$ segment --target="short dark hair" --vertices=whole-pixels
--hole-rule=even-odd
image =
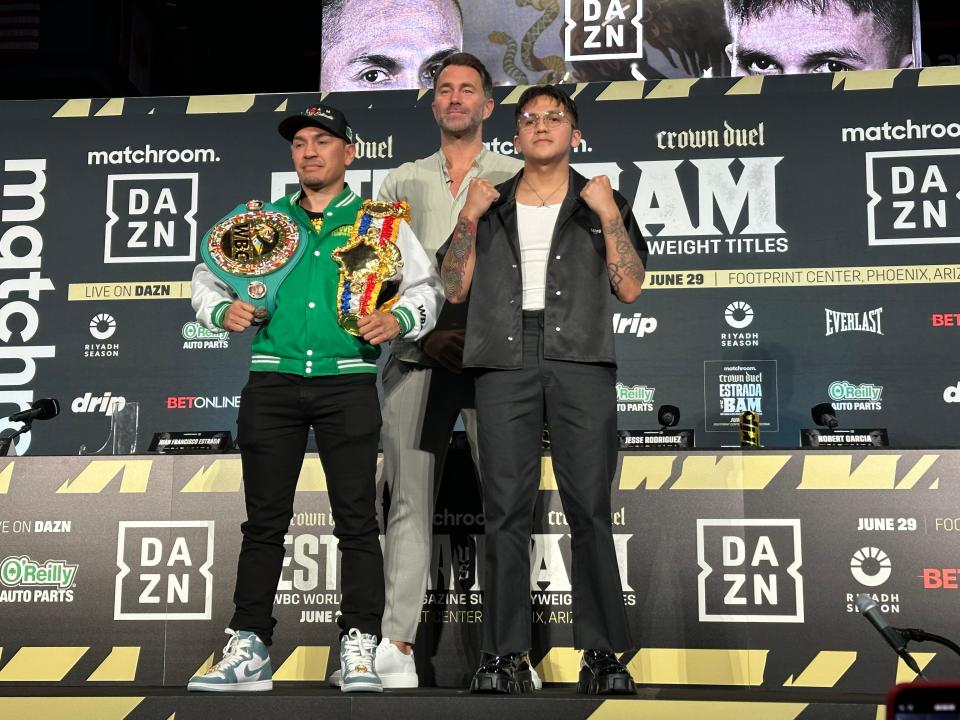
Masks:
[[[516,105],[515,114],[515,122],[519,124],[519,119],[525,107],[538,97],[542,96],[552,98],[559,104],[563,106],[564,110],[569,117],[573,128],[578,129],[578,114],[575,102],[566,92],[554,85],[535,85],[527,88],[521,95]]]
[[[912,44],[912,2],[908,0],[724,0],[728,26],[732,27],[734,22],[741,24],[751,19],[757,18],[773,9],[785,6],[793,6],[803,8],[815,14],[823,14],[834,4],[845,4],[854,16],[869,12],[873,17],[875,22],[886,38],[891,52],[900,55],[909,52]]]
[[[451,66],[460,66],[472,68],[478,73],[481,78],[484,96],[488,98],[493,96],[493,83],[491,75],[482,62],[475,55],[465,52],[456,52],[444,57],[434,78],[434,86],[436,86],[436,81],[440,76],[444,69]]]

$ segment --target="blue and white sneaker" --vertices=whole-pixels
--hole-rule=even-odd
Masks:
[[[188,683],[188,691],[238,692],[267,691],[273,689],[272,669],[267,647],[254,632],[246,631],[235,631],[229,628],[224,631],[231,636],[223,651],[223,658],[217,664],[200,674],[193,676]]]
[[[341,689],[343,693],[354,692],[382,692],[383,688],[380,678],[375,669],[375,655],[378,642],[376,636],[362,633],[358,628],[351,628],[341,639],[340,651],[341,667]]]

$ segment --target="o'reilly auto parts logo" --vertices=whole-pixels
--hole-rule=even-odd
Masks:
[[[225,330],[217,330],[213,331],[206,328],[197,321],[186,322],[182,327],[183,349],[188,350],[225,349],[229,348],[229,333]]]
[[[196,253],[197,229],[194,217],[197,210],[197,173],[114,174],[108,176],[106,210],[108,219],[105,232],[104,263],[194,262]]]
[[[827,393],[832,402],[834,408],[839,411],[869,411],[882,410],[882,400],[883,386],[876,385],[869,383],[862,383],[857,385],[846,380],[833,381],[828,387]]]
[[[213,584],[210,569],[214,559],[214,521],[120,521],[118,529],[117,558],[118,572],[115,583],[114,620],[207,620],[211,618]]]
[[[0,583],[3,587],[0,591],[0,602],[73,602],[73,590],[79,565],[59,560],[48,560],[42,564],[25,555],[9,556],[0,561]]]
[[[618,382],[616,385],[617,401],[617,408],[618,412],[652,412],[654,408],[654,397],[656,389],[645,385],[638,385],[628,386]]]
[[[697,523],[698,563],[701,569],[698,579],[699,618],[701,622],[804,622],[803,579],[799,572],[802,563],[800,519],[699,519]]]

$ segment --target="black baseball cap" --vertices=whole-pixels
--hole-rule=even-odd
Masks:
[[[349,143],[354,143],[354,133],[345,116],[342,112],[330,106],[318,104],[310,107],[298,114],[289,116],[282,120],[278,126],[278,130],[281,136],[291,143],[297,131],[309,126],[321,128],[326,130]]]

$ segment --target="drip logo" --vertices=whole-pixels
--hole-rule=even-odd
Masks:
[[[744,301],[736,301],[729,304],[726,308],[724,314],[725,319],[728,325],[735,329],[743,329],[747,327],[752,323],[754,314],[752,307]]]
[[[93,317],[89,326],[89,330],[92,337],[99,340],[105,340],[113,336],[117,326],[116,321],[110,314],[102,313]]]
[[[858,549],[854,554],[850,563],[851,573],[856,581],[867,587],[877,587],[885,583],[890,577],[892,573],[892,564],[888,555],[878,548],[869,546]]]

